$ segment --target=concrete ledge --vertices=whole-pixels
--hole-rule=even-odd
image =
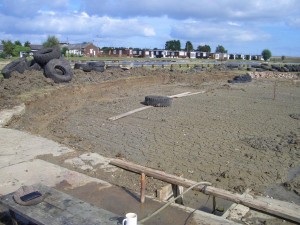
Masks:
[[[18,117],[24,114],[25,112],[25,104],[23,103],[22,105],[16,106],[11,109],[7,109],[0,111],[0,127],[3,127],[7,125],[13,118],[14,117]]]

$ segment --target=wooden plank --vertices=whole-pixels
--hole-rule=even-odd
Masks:
[[[117,120],[119,119],[135,113],[138,112],[145,110],[149,108],[151,108],[154,106],[143,106],[145,107],[141,107],[130,111],[119,115],[108,118],[108,119],[112,121]],[[205,91],[200,91],[202,92],[197,92],[193,93],[189,92],[185,92],[183,93],[170,96],[167,97],[173,98],[177,98],[189,96],[202,93],[205,93]]]
[[[138,112],[142,111],[149,108],[151,108],[154,106],[143,106],[145,107],[141,107],[136,109],[122,114],[112,117],[109,118],[109,120],[114,121],[114,120],[118,120],[119,119],[135,113]]]
[[[221,189],[210,186],[202,185],[196,186],[194,190],[202,192],[206,194],[211,195],[227,200],[250,207],[250,208],[255,209],[262,211],[287,219],[300,223],[300,207],[290,203],[290,207],[283,207],[278,204],[272,204],[261,200],[246,198],[240,195]],[[173,184],[180,185],[188,188],[189,187],[196,184],[197,182],[183,178],[168,174],[164,172],[141,166],[136,164],[119,159],[112,159],[110,163],[114,165],[133,172],[140,173],[144,173],[148,176]]]

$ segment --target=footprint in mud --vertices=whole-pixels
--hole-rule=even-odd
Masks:
[[[289,116],[294,119],[299,120],[300,120],[300,114],[290,114]]]
[[[288,152],[293,149],[298,150],[300,150],[300,136],[293,132],[289,132],[291,133],[283,135],[278,135],[274,138],[270,137],[251,137],[242,139],[243,142],[255,149],[260,150],[266,150],[264,151],[270,150],[278,152]]]

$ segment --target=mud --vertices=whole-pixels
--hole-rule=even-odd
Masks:
[[[11,128],[23,130],[51,139],[76,149],[81,153],[88,152],[95,152],[107,157],[123,157],[132,162],[197,181],[207,181],[218,187],[242,193],[247,187],[259,192],[264,192],[276,184],[299,195],[299,171],[290,180],[288,172],[300,166],[300,122],[293,115],[300,115],[300,85],[289,80],[276,79],[276,97],[274,97],[274,80],[256,79],[246,84],[227,84],[227,80],[233,78],[237,73],[221,72],[202,73],[190,71],[153,70],[140,68],[126,71],[118,70],[108,70],[101,74],[95,72],[87,73],[75,70],[74,78],[70,84],[56,85],[39,74],[30,74],[30,78],[26,75],[16,78],[21,86],[32,83],[34,87],[25,91],[31,97],[26,99],[26,113],[22,118],[16,119],[10,124]],[[108,118],[140,107],[145,95],[171,95],[189,91],[194,92],[206,90],[206,93],[182,98],[174,99],[171,107],[158,107],[149,109],[115,121],[109,121]],[[137,191],[139,187],[139,179],[137,175],[119,171],[109,175],[98,170],[90,174]],[[14,88],[10,81],[1,81],[1,107],[17,104],[25,93]],[[152,194],[162,183],[150,180],[146,190]],[[63,163],[60,158],[49,158],[52,162]],[[40,92],[33,92],[37,89],[48,91]],[[2,103],[2,95],[6,100]],[[7,91],[13,96],[7,96]]]

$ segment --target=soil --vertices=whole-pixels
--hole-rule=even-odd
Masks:
[[[86,152],[95,152],[107,157],[121,157],[138,164],[157,169],[197,181],[208,181],[217,187],[241,193],[248,187],[262,193],[272,185],[277,184],[284,187],[300,196],[300,176],[299,172],[300,164],[300,84],[287,79],[254,79],[251,83],[239,84],[228,84],[226,81],[243,72],[239,71],[232,72],[228,71],[197,72],[192,70],[186,71],[174,71],[159,69],[134,68],[130,70],[112,69],[102,73],[92,72],[88,73],[75,69],[72,81],[66,84],[56,84],[43,76],[41,71],[28,71],[24,74],[13,74],[12,78],[0,81],[0,109],[11,107],[22,102],[26,102],[26,114],[20,118],[16,118],[8,127],[23,130],[54,140],[77,150],[78,154]],[[146,95],[172,95],[185,92],[195,92],[203,90],[207,93],[174,99],[171,107],[155,107],[115,121],[109,121],[108,118],[143,106],[141,103]],[[137,191],[139,187],[139,177],[131,173],[118,171],[111,175],[98,170],[95,172],[83,171],[88,174]],[[153,192],[164,183],[149,179],[147,189],[148,194]],[[60,164],[64,163],[64,159],[48,156],[44,159]],[[289,176],[291,170],[298,171],[294,176]]]

